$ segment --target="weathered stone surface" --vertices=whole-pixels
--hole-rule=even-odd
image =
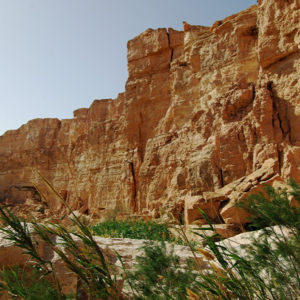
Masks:
[[[261,235],[262,235],[263,231],[264,230],[256,230],[258,231],[241,233],[235,236],[228,239],[226,239],[217,243],[218,244],[223,246],[232,251],[236,251],[239,255],[245,258],[247,258],[247,246],[250,246],[253,242],[253,240],[258,240]],[[276,236],[276,238],[270,236],[266,238],[269,244],[273,244],[275,240],[276,241],[282,240],[283,241],[291,236],[292,236],[291,230],[285,227],[281,226],[274,226],[273,225],[272,230]]]
[[[272,185],[276,188],[288,188],[289,186],[283,182],[282,178],[278,174],[278,161],[270,158],[258,169],[252,173],[239,179],[234,181],[215,192],[203,192],[203,194],[198,196],[186,196],[184,206],[181,210],[182,215],[184,211],[184,222],[186,225],[193,224],[205,224],[205,218],[199,209],[201,209],[210,220],[210,222],[216,225],[225,223],[230,226],[234,224],[242,226],[248,223],[251,216],[249,213],[235,206],[238,202],[254,193],[261,192],[266,184]],[[295,199],[290,199],[292,206],[296,203]]]
[[[266,184],[273,185],[274,182],[283,181],[276,171],[278,166],[278,161],[271,158],[266,160],[262,167],[247,176],[228,185],[217,191],[220,193],[224,192],[228,194],[228,203],[220,210],[220,214],[222,218],[226,224],[235,224],[244,225],[249,223],[250,214],[242,209],[235,206],[241,199],[245,199],[253,193],[262,192],[264,187]]]
[[[172,207],[189,196],[201,196],[206,192],[213,192],[227,186],[226,197],[230,191],[227,185],[258,170],[271,158],[277,162],[274,170],[240,184],[240,193],[247,191],[259,179],[268,180],[274,177],[273,171],[285,180],[291,177],[300,179],[300,45],[300,1],[270,0],[260,0],[258,4],[244,11],[217,22],[211,28],[184,24],[184,31],[160,29],[154,30],[150,29],[128,42],[128,64],[129,76],[125,89],[116,99],[95,100],[89,108],[75,110],[73,119],[66,120],[50,119],[37,119],[30,121],[17,130],[6,132],[0,139],[0,199],[23,204],[27,198],[43,201],[35,187],[39,188],[59,215],[66,213],[59,199],[49,192],[35,170],[40,171],[53,185],[72,209],[99,218],[105,212],[122,206],[131,208],[132,212],[156,211],[153,215],[160,214],[163,207]],[[163,204],[161,209],[150,208],[152,202],[159,202]],[[223,210],[223,216],[229,223],[231,217],[226,217]],[[45,215],[50,214],[52,210],[46,209]]]
[[[218,194],[217,199],[217,201],[211,197],[207,200],[201,197],[197,196],[187,196],[185,199],[184,214],[185,212],[185,224],[189,225],[190,224],[196,220],[198,220],[205,219],[201,211],[201,209],[212,222],[218,222],[221,218],[219,212],[220,205],[220,201],[218,201],[220,198],[220,194]],[[223,196],[223,198],[227,198],[225,197]]]
[[[137,256],[143,256],[143,250],[140,248],[144,246],[150,241],[144,240],[114,238],[106,238],[95,236],[94,239],[102,252],[108,264],[111,264],[112,268],[111,270],[112,274],[119,275],[123,273],[122,262],[118,259],[117,252],[122,259],[123,264],[128,271],[133,271],[136,264],[136,260]],[[68,269],[60,256],[47,245],[47,244],[34,234],[34,233],[29,224],[29,231],[32,233],[33,239],[37,239],[39,242],[37,251],[42,258],[51,262],[62,288],[62,292],[67,293],[72,293],[76,292],[78,279],[76,275]],[[29,263],[31,256],[22,254],[23,250],[15,246],[12,246],[10,242],[4,238],[7,236],[3,233],[0,233],[0,266],[6,268],[14,266],[26,267]],[[184,267],[188,259],[196,260],[199,266],[204,266],[204,258],[199,254],[193,253],[189,247],[176,245],[167,244],[167,251],[173,250],[174,254],[179,256],[182,267]],[[62,241],[56,236],[52,236],[51,240],[55,245],[60,243]],[[75,235],[71,235],[74,241],[77,242],[79,247],[83,244]],[[70,253],[65,252],[65,253],[72,261],[72,257]],[[123,280],[120,280],[121,285],[119,289],[122,289]],[[63,250],[62,246],[59,247]]]
[[[194,221],[196,220],[203,219],[205,220],[201,213],[200,212],[197,208],[201,202],[203,202],[204,199],[202,197],[196,196],[187,196],[185,199],[184,211],[185,215],[184,214],[185,222],[186,224],[190,224]]]

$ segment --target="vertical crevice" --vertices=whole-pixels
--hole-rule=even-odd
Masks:
[[[254,144],[255,146],[258,142],[258,137],[256,127],[255,127],[253,131],[253,136]]]
[[[143,120],[142,113],[140,110],[140,122],[138,126],[139,130],[139,145],[138,150],[140,154],[141,160],[141,162],[143,162],[144,148],[142,133],[142,128]]]
[[[224,181],[223,172],[222,168],[219,168],[219,176],[221,188],[224,187]]]
[[[171,48],[170,43],[171,45],[170,39],[170,35],[168,31],[166,31],[168,37],[168,41],[169,47],[171,50],[170,65],[172,63],[173,59],[173,55],[174,49]]]
[[[252,101],[254,101],[256,97],[256,88],[255,84],[251,83],[253,90],[252,89],[253,92]]]
[[[268,83],[267,88],[270,94],[270,96],[273,102],[273,128],[274,126],[275,118],[277,117],[279,122],[279,126],[282,133],[283,139],[283,141],[290,132],[291,132],[290,128],[290,124],[287,115],[287,104],[285,99],[279,98],[273,90],[272,85],[272,81]]]
[[[291,129],[289,120],[288,115],[288,109],[287,102],[285,99],[278,97],[272,86],[273,82],[271,81],[267,84],[267,88],[270,94],[270,96],[273,102],[273,118],[272,123],[273,121],[274,134],[276,134],[275,130],[276,130],[277,127],[281,132],[282,136],[281,140],[278,140],[277,142],[279,169],[279,175],[281,175],[281,171],[283,168],[283,159],[284,161],[283,149],[280,143],[287,138],[291,132]],[[278,125],[275,127],[276,122]]]
[[[142,144],[142,146],[137,148],[138,154],[141,164],[143,163],[143,157],[144,151],[144,147]]]
[[[132,202],[133,212],[137,212],[137,205],[136,201],[137,191],[136,181],[134,165],[133,162],[125,161],[128,163],[129,163],[130,172],[132,176],[132,180],[133,184],[132,189]]]

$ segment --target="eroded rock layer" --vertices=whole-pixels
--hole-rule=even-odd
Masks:
[[[214,23],[211,27],[184,25],[184,32],[171,29],[150,29],[128,42],[128,66],[129,76],[124,93],[119,94],[117,99],[95,100],[90,107],[76,110],[73,119],[64,120],[52,119],[37,119],[30,121],[17,130],[6,132],[0,139],[0,199],[22,203],[29,198],[39,200],[42,192],[49,200],[55,210],[61,210],[61,203],[48,190],[37,171],[47,178],[60,193],[72,209],[99,216],[103,208],[110,209],[122,206],[140,213],[151,210],[157,205],[167,207],[191,197],[218,190],[232,182],[261,168],[266,160],[272,158],[275,162],[274,169],[284,180],[291,177],[300,179],[300,0],[260,0],[258,4],[246,10]]]

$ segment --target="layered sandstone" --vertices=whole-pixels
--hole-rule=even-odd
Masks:
[[[95,100],[90,107],[76,110],[73,119],[64,120],[52,119],[38,119],[30,121],[17,130],[6,132],[0,139],[0,198],[23,203],[28,197],[42,201],[33,184],[49,199],[54,209],[61,211],[61,204],[46,188],[36,169],[48,179],[73,209],[100,217],[103,210],[122,206],[138,213],[150,212],[162,206],[165,210],[181,207],[181,214],[187,199],[215,191],[260,169],[266,160],[273,159],[275,172],[284,180],[292,177],[299,179],[300,165],[300,0],[260,0],[258,4],[244,11],[214,23],[211,27],[184,25],[184,32],[171,29],[150,29],[128,42],[128,66],[129,76],[124,93],[119,94],[117,99]]]

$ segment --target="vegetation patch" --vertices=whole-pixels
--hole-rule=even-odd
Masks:
[[[63,293],[61,283],[54,269],[52,262],[43,258],[37,250],[41,241],[53,250],[69,270],[67,274],[76,274],[79,288],[79,296],[72,296],[72,299],[122,300],[126,299],[139,300],[170,300],[174,299],[198,300],[202,299],[211,300],[300,300],[300,186],[292,181],[288,190],[275,189],[267,185],[263,193],[252,194],[239,205],[253,215],[252,226],[262,229],[252,234],[248,244],[239,244],[239,248],[233,248],[225,241],[216,242],[216,238],[222,239],[216,232],[213,236],[205,234],[214,230],[213,226],[205,214],[201,211],[208,224],[196,229],[195,233],[204,238],[206,247],[191,248],[192,253],[199,252],[205,259],[205,266],[196,259],[182,262],[182,258],[175,255],[171,245],[163,242],[175,240],[167,226],[153,222],[109,221],[99,224],[91,229],[80,221],[75,215],[70,219],[77,228],[76,232],[72,234],[59,224],[42,224],[32,221],[29,229],[29,225],[21,221],[7,209],[0,207],[0,218],[5,226],[1,230],[12,245],[22,248],[25,253],[32,257],[27,264],[35,266],[37,273],[33,270],[27,273],[28,268],[0,270],[0,290],[4,295],[4,299],[35,300],[37,295],[43,295],[44,299],[66,300],[70,296]],[[119,286],[115,264],[109,263],[93,237],[94,234],[110,237],[147,239],[160,242],[147,243],[144,247],[144,255],[137,258],[135,268],[129,271],[118,254],[122,267],[120,274],[124,283],[122,292]],[[72,258],[65,253],[72,254]]]
[[[0,288],[2,299],[6,298],[7,299],[17,299],[36,300],[40,300],[42,294],[43,300],[55,300],[59,299],[59,292],[55,286],[48,280],[43,276],[44,274],[38,268],[30,267],[28,266],[25,270],[18,267],[7,269],[4,268],[0,273]],[[65,295],[62,299],[69,299]],[[15,297],[18,295],[19,298]]]
[[[91,228],[94,234],[105,237],[116,238],[122,238],[141,239],[157,241],[166,241],[171,242],[176,241],[176,239],[169,229],[167,225],[163,224],[159,224],[155,222],[149,221],[105,221],[96,225]]]

